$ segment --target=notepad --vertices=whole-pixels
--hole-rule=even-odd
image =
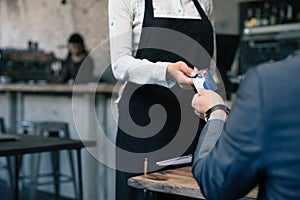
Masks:
[[[193,155],[191,154],[188,155],[179,157],[178,157],[170,159],[157,162],[155,163],[159,166],[165,166],[174,165],[187,164],[192,162]]]

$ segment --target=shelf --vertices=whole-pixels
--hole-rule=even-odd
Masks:
[[[300,23],[291,23],[289,24],[283,24],[268,26],[255,27],[249,28],[245,28],[244,30],[244,34],[247,35],[252,35],[263,34],[284,32],[299,31],[300,31]]]
[[[249,28],[245,28],[243,32],[243,40],[247,40],[256,38],[257,39],[261,40],[266,39],[274,39],[278,40],[285,39],[296,39],[300,38],[300,23],[292,23],[290,24],[285,24],[270,26],[257,27]]]

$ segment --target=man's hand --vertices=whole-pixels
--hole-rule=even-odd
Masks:
[[[202,90],[201,88],[197,94],[196,93],[192,101],[192,106],[195,110],[195,112],[198,116],[202,116],[199,114],[202,114],[208,111],[209,109],[218,104],[224,104],[224,102],[221,96],[215,92],[211,90],[207,90],[202,88]],[[216,114],[220,115],[220,112],[214,111],[211,116],[215,115]],[[222,116],[224,115],[226,118],[226,114],[225,112],[221,111],[222,112]]]
[[[174,63],[170,63],[167,68],[167,78],[170,79],[170,78],[175,80],[179,85],[181,88],[186,90],[188,89],[192,89],[193,87],[193,83],[190,77],[192,77],[196,75],[197,71],[192,69],[185,63],[181,61]]]

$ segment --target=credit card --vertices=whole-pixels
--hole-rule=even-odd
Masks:
[[[197,91],[202,88],[209,90],[217,90],[218,88],[214,80],[213,79],[211,74],[208,68],[207,68],[200,70],[196,75],[196,76],[191,78]]]

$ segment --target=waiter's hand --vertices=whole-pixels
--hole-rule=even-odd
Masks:
[[[192,69],[185,63],[181,61],[174,63],[170,63],[167,68],[167,78],[170,78],[175,80],[179,85],[182,89],[192,89],[193,87],[193,83],[190,77],[192,77],[196,75],[197,71]]]

